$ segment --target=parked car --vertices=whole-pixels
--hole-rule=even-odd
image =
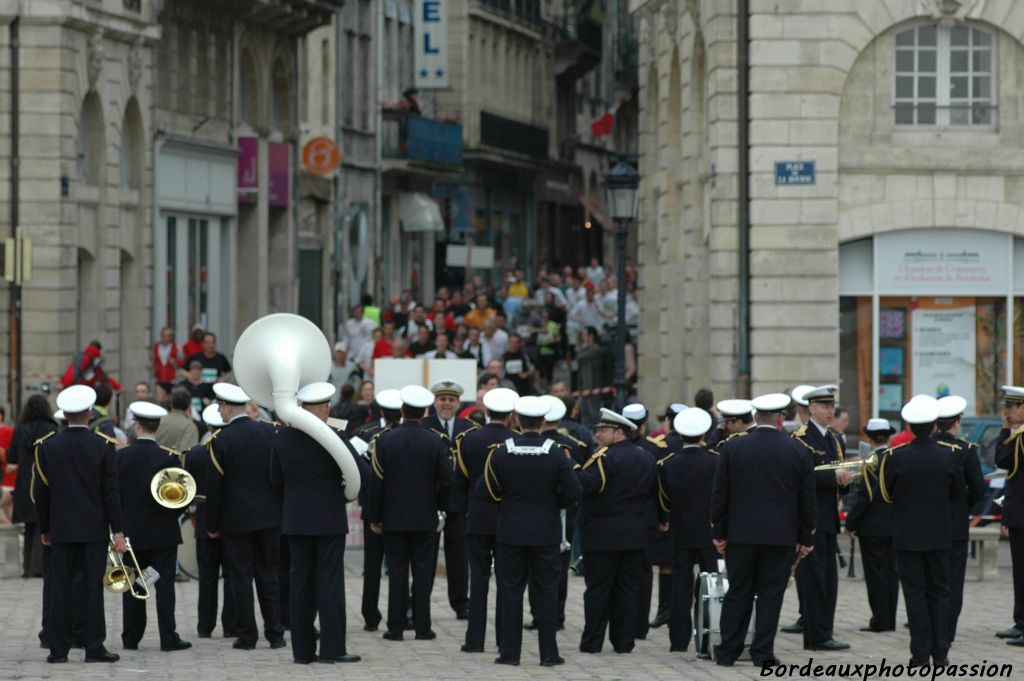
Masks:
[[[983,474],[989,474],[996,470],[994,458],[999,434],[1002,429],[1002,420],[1000,416],[985,415],[981,416],[966,416],[961,419],[959,438],[979,444],[980,455]],[[972,513],[981,515],[996,514],[1000,512],[999,507],[994,505],[993,500],[1004,494],[1004,486],[993,487],[993,483],[1000,485],[1003,481],[990,481],[985,499],[971,509]],[[984,525],[988,521],[980,521],[978,525]]]

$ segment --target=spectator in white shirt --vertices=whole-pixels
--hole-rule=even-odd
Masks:
[[[570,320],[576,328],[595,327],[599,332],[605,327],[605,320],[610,317],[603,308],[600,302],[596,299],[594,287],[588,284],[585,288],[585,298],[576,304],[570,313]]]
[[[354,358],[358,357],[363,346],[367,344],[372,346],[373,332],[378,326],[376,322],[365,317],[363,306],[359,305],[352,309],[352,315],[344,324],[344,337],[347,342],[349,356]]]
[[[483,367],[486,363],[484,356],[485,352],[484,348],[480,341],[480,329],[473,327],[468,327],[467,332],[467,340],[465,346],[465,350],[470,353],[473,357],[477,359],[479,367]]]
[[[498,326],[494,318],[489,318],[484,321],[482,336],[481,334],[480,342],[483,347],[483,362],[488,363],[493,359],[501,359],[507,350],[509,338],[507,333]]]
[[[568,305],[567,300],[564,294],[561,290],[551,279],[555,279],[559,275],[550,275],[549,279],[542,280],[539,285],[534,295],[538,304],[543,305],[546,303],[546,295],[549,291],[553,295],[555,303],[565,309]]]
[[[589,267],[585,269],[586,277],[597,287],[605,278],[605,271],[599,263],[598,258],[591,258]]]
[[[435,328],[433,323],[427,316],[424,306],[420,304],[416,304],[406,325],[399,330],[397,335],[411,341],[417,339],[418,335],[418,331],[421,326],[427,328],[431,337],[435,332]]]
[[[449,349],[449,339],[447,335],[443,333],[439,333],[434,340],[435,349],[427,352],[422,356],[426,359],[457,359],[458,357],[454,352]]]
[[[373,375],[373,354],[376,343],[383,335],[383,331],[377,326],[372,332],[370,341],[364,344],[360,349],[358,353],[353,353],[355,364],[362,370],[364,378],[371,378]]]

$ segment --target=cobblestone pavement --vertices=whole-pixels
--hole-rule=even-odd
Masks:
[[[577,649],[583,618],[583,578],[571,577],[566,630],[559,634],[560,650],[568,664],[550,670],[538,666],[535,634],[525,633],[521,668],[495,666],[492,628],[486,655],[460,653],[466,623],[457,621],[447,604],[444,578],[439,576],[433,592],[434,641],[385,642],[378,633],[364,633],[359,608],[361,589],[361,552],[351,548],[347,554],[348,651],[364,657],[360,665],[293,665],[290,649],[270,650],[263,640],[253,652],[234,651],[224,638],[198,639],[195,635],[196,582],[177,584],[179,632],[196,646],[188,652],[160,653],[154,606],[149,606],[149,627],[138,652],[120,650],[120,604],[117,597],[106,594],[107,647],[123,656],[117,665],[83,665],[83,651],[72,650],[70,665],[49,666],[37,638],[41,580],[0,580],[0,679],[65,678],[69,679],[110,678],[115,672],[120,679],[170,680],[314,678],[372,679],[411,681],[422,679],[528,679],[603,680],[626,679],[758,679],[757,670],[748,663],[725,669],[689,654],[669,653],[666,627],[656,630],[629,655],[616,655],[608,644],[601,655],[583,655]],[[1000,550],[1000,577],[979,583],[974,563],[969,568],[964,611],[950,661],[959,664],[987,661],[1024,666],[1024,654],[996,639],[993,632],[1010,625],[1011,594],[1008,545],[1004,542]],[[869,621],[863,580],[846,578],[841,570],[835,637],[852,644],[852,651],[835,654],[814,653],[815,662],[855,663],[888,661],[889,665],[906,663],[909,638],[901,605],[898,632],[872,635],[857,630]],[[809,655],[801,649],[801,637],[779,633],[775,651],[786,664],[805,664]],[[789,586],[781,623],[792,623],[796,614],[795,585]],[[385,607],[387,589],[385,580],[380,606]],[[857,574],[862,576],[858,553]],[[840,544],[848,550],[845,538]]]

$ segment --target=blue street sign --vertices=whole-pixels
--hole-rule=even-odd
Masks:
[[[814,185],[816,182],[816,174],[815,161],[781,161],[775,163],[775,185]]]

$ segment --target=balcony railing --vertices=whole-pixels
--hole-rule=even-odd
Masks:
[[[386,107],[383,111],[383,151],[385,157],[417,160],[446,165],[461,165],[463,158],[463,127],[459,122],[430,119],[402,109]]]
[[[485,112],[480,113],[480,144],[521,154],[538,159],[547,159],[549,154],[549,133],[547,129],[513,120]]]

